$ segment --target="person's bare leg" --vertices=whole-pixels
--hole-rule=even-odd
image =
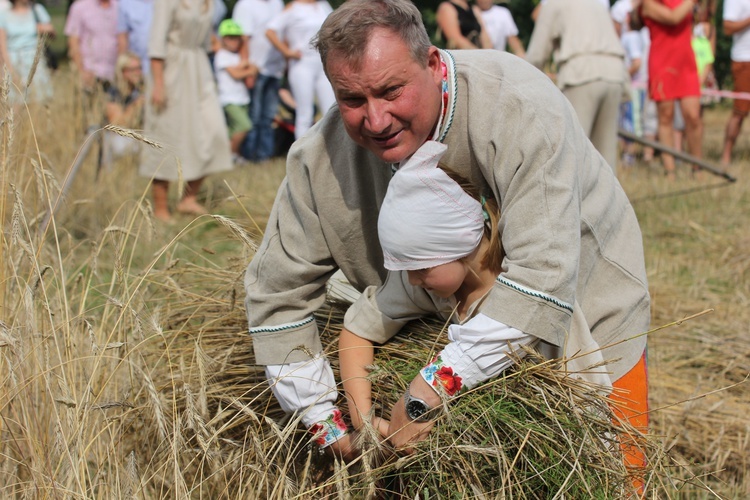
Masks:
[[[234,134],[230,139],[230,147],[232,154],[239,155],[239,150],[247,135],[247,132],[243,131],[244,132],[239,132]]]
[[[684,134],[682,130],[680,130],[674,129],[673,134],[673,139],[674,149],[678,151],[683,151],[683,144]]]
[[[654,159],[654,149],[649,146],[643,146],[643,160],[647,163],[651,163]],[[656,139],[655,135],[651,134],[644,134],[644,138],[655,141]]]
[[[702,158],[703,122],[701,116],[700,98],[696,96],[682,98],[680,104],[685,123],[685,134],[687,141],[687,147],[690,154],[698,158]],[[698,172],[700,168],[693,165],[693,171]]]
[[[661,143],[668,147],[674,147],[673,140],[674,100],[658,101],[657,103],[658,129],[658,138]],[[673,156],[662,152],[661,156],[665,172],[668,178],[675,179],[675,164]]]
[[[167,181],[154,179],[152,183],[153,207],[154,213],[154,217],[160,220],[168,222],[171,221],[171,216],[168,204],[168,196],[169,182]]]
[[[200,178],[188,182],[186,186],[185,191],[181,200],[177,205],[177,211],[184,214],[197,215],[201,215],[209,213],[204,206],[198,203],[197,199],[197,195],[203,182],[204,178]]]
[[[732,152],[742,127],[744,116],[733,112],[726,126],[724,144],[721,159],[721,164],[724,166],[728,166],[731,162]]]

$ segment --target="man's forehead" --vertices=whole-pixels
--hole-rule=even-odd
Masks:
[[[358,70],[365,64],[369,62],[375,62],[382,59],[388,55],[395,55],[400,58],[404,56],[409,57],[411,56],[405,43],[398,34],[386,28],[374,28],[369,34],[363,47],[353,49],[331,49],[328,58],[329,60],[334,58],[345,62],[349,69]]]
[[[405,71],[401,64],[362,64],[353,65],[341,59],[329,65],[329,74],[332,85],[337,93],[358,93],[362,91],[379,91],[414,77],[414,73],[410,71]]]

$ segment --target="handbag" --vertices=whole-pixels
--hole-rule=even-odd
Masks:
[[[58,59],[56,55],[52,50],[48,43],[45,43],[44,52],[45,61],[47,66],[50,70],[56,70],[59,65]],[[38,28],[41,23],[37,12],[36,11],[36,3],[32,3],[31,10]],[[38,31],[38,36],[44,36],[39,33],[39,28]]]

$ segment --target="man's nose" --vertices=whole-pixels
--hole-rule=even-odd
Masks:
[[[376,134],[387,132],[391,124],[390,114],[388,112],[386,103],[378,99],[374,99],[367,102],[367,127],[371,133]]]

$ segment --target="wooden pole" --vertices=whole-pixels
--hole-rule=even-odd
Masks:
[[[695,165],[702,169],[725,179],[729,182],[736,182],[736,178],[720,168],[705,160],[696,157],[682,151],[678,151],[659,142],[637,136],[621,129],[618,132],[619,136],[627,140],[639,143],[645,146],[651,147],[660,151],[671,155],[677,158]]]

